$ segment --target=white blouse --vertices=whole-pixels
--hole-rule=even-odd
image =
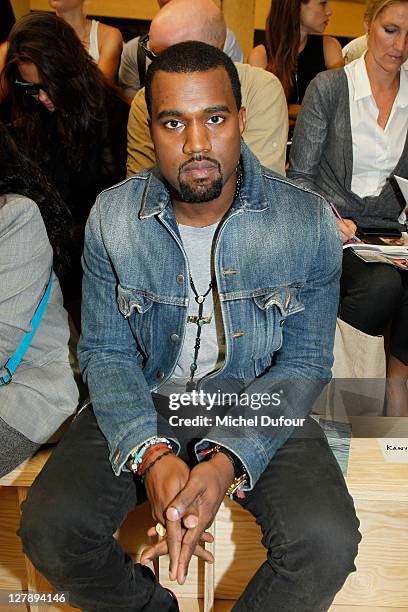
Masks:
[[[386,180],[392,172],[401,156],[407,135],[408,119],[408,77],[405,70],[400,70],[400,87],[384,130],[377,124],[378,108],[372,93],[363,55],[360,58],[346,65],[344,69],[348,78],[353,155],[353,170],[351,190],[359,196],[376,196],[381,192]]]

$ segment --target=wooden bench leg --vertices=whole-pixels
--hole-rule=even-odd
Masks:
[[[215,578],[215,561],[213,564],[205,563],[204,566],[204,612],[214,612],[214,600]],[[206,549],[214,555],[215,549],[215,518],[213,523],[207,531],[214,537],[214,542],[206,544]]]

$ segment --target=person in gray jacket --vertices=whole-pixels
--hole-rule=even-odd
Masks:
[[[64,248],[65,230],[69,224],[69,215],[62,202],[40,177],[38,169],[18,151],[4,127],[0,126],[0,287],[0,376],[5,384],[0,384],[0,476],[7,474],[36,451],[42,443],[46,442],[76,409],[78,402],[78,390],[69,361],[69,327],[56,272],[62,273],[68,264]],[[31,328],[30,322],[46,288],[53,268],[51,294],[35,334],[11,381],[3,366],[14,353],[22,338]]]
[[[368,49],[365,55],[348,64],[345,68],[320,74],[311,83],[306,93],[294,135],[288,175],[301,184],[319,193],[332,203],[344,219],[338,222],[345,242],[353,236],[357,227],[398,228],[405,202],[395,180],[395,174],[408,179],[408,77],[403,65],[408,57],[408,1],[371,0],[366,11],[366,25],[368,33]],[[390,328],[389,349],[387,367],[386,414],[393,416],[408,416],[408,393],[406,384],[408,379],[408,272],[383,263],[365,263],[347,248],[344,252],[341,291],[340,317],[354,327],[370,335],[385,335]]]

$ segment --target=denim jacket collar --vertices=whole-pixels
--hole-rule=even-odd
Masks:
[[[254,210],[262,210],[268,207],[262,177],[262,169],[257,160],[241,138],[241,160],[243,176],[243,181],[240,192],[240,197],[235,200],[232,207],[235,209],[240,208]],[[165,181],[160,172],[158,166],[154,166],[153,168],[140,174],[139,177],[146,180],[146,184],[143,195],[140,213],[140,218],[145,219],[158,214],[162,212],[170,202],[170,194]]]

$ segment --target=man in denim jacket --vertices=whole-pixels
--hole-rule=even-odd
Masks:
[[[268,556],[235,605],[234,610],[319,612],[327,609],[351,570],[360,538],[354,508],[338,466],[319,427],[307,416],[318,393],[330,377],[342,246],[331,213],[321,198],[262,167],[240,138],[246,121],[235,67],[221,51],[202,43],[187,42],[168,48],[152,63],[147,77],[146,96],[158,165],[100,194],[88,221],[84,258],[83,327],[79,353],[81,368],[89,387],[92,404],[80,413],[30,492],[24,510],[21,531],[24,549],[36,567],[57,587],[70,592],[71,603],[88,611],[179,610],[175,598],[161,586],[144,564],[169,551],[171,579],[184,583],[192,553],[211,563],[212,556],[199,542],[212,540],[207,531],[227,491],[258,519]],[[157,530],[167,537],[144,551],[140,564],[135,565],[112,537],[125,515],[148,496]],[[188,410],[207,431],[192,447],[179,439],[176,410],[171,417],[172,431],[159,415],[161,395],[170,395],[173,409],[176,389],[188,389],[191,404]],[[219,422],[207,404],[194,406],[194,398],[238,390]],[[260,426],[254,417],[260,398],[267,398],[258,414],[271,426]],[[199,430],[185,423],[188,437],[195,439]]]

